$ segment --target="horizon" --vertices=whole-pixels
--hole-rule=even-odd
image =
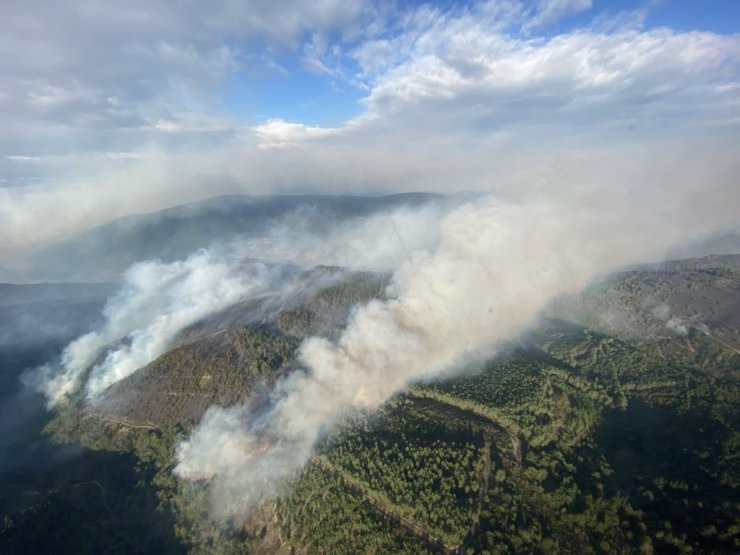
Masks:
[[[80,1],[62,5],[8,5],[0,11],[8,64],[0,73],[5,89],[0,101],[6,124],[0,136],[0,262],[9,263],[64,238],[127,214],[145,213],[225,194],[372,194],[422,190],[431,192],[482,191],[523,199],[549,195],[548,189],[625,186],[670,188],[670,179],[726,180],[737,173],[735,147],[740,137],[740,48],[739,7],[735,2],[625,1],[611,3],[576,0],[445,2],[375,2],[367,0],[328,0],[320,6],[298,1],[269,5],[244,1],[183,9],[165,2],[101,9]]]

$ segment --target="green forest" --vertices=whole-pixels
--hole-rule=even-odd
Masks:
[[[108,418],[78,403],[59,412],[46,429],[57,442],[83,445],[131,470],[99,479],[82,503],[79,492],[46,493],[41,501],[3,519],[0,539],[3,552],[19,553],[20,540],[35,531],[38,543],[56,541],[44,531],[67,523],[71,529],[108,538],[85,552],[209,553],[740,553],[740,360],[739,356],[699,329],[685,335],[636,336],[613,334],[551,316],[515,343],[503,346],[487,363],[470,368],[457,377],[413,386],[376,411],[352,413],[317,444],[312,458],[298,476],[280,485],[276,497],[264,500],[245,524],[217,527],[209,518],[209,484],[177,480],[173,475],[175,445],[187,436],[209,404],[247,400],[258,384],[270,384],[292,370],[300,338],[342,325],[354,305],[383,295],[384,279],[361,273],[280,314],[276,322],[250,327],[230,326],[218,335],[186,342],[153,362],[137,379],[139,404],[126,410],[126,418]],[[157,515],[157,533],[137,534],[138,514]],[[116,520],[106,513],[100,489],[116,507]],[[175,402],[166,403],[161,391],[179,391]],[[720,276],[738,282],[736,270]],[[95,530],[78,527],[78,520]]]

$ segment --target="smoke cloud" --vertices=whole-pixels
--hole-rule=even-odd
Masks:
[[[263,264],[245,265],[235,272],[235,262],[224,255],[211,251],[199,251],[183,261],[170,264],[155,262],[145,262],[134,265],[125,273],[125,287],[109,301],[104,310],[106,320],[102,329],[81,336],[66,347],[61,358],[61,369],[48,365],[42,369],[42,388],[51,406],[57,405],[78,389],[86,377],[86,395],[92,397],[113,383],[126,377],[151,361],[163,352],[179,331],[210,313],[230,305],[245,297],[266,293],[278,280],[274,270]]]
[[[469,200],[318,226],[299,214],[259,235],[204,249],[177,263],[141,262],[126,271],[123,288],[106,305],[102,327],[69,343],[58,361],[35,372],[36,384],[54,407],[81,392],[90,403],[109,385],[126,378],[167,350],[186,327],[231,304],[265,295],[280,300],[300,287],[285,262],[301,265],[329,264],[394,272],[388,299],[358,308],[337,340],[310,338],[300,348],[302,367],[277,384],[267,404],[210,409],[191,437],[179,446],[176,474],[186,479],[211,478],[215,515],[234,518],[307,462],[317,439],[349,410],[373,409],[415,382],[451,373],[530,327],[551,299],[580,289],[596,277],[626,265],[657,260],[670,250],[737,226],[740,221],[740,160],[737,149],[740,127],[740,36],[705,30],[683,30],[646,23],[644,10],[617,15],[607,10],[563,28],[543,28],[590,6],[589,0],[539,1],[534,9],[518,2],[475,2],[468,6],[406,6],[402,3],[292,2],[293,8],[253,2],[255,18],[234,17],[236,2],[174,10],[158,3],[136,3],[113,18],[103,10],[19,2],[7,14],[6,50],[16,52],[2,77],[10,94],[0,93],[7,121],[0,133],[0,274],[14,279],[33,274],[33,253],[119,216],[165,208],[219,194],[374,193],[413,191],[494,193]],[[336,95],[322,92],[296,68],[302,63],[326,74]],[[287,75],[260,92],[258,73],[266,69]],[[665,315],[665,325],[682,334],[700,325]],[[15,49],[18,37],[29,40],[29,48]],[[294,52],[284,59],[279,44]]]
[[[415,382],[454,372],[470,358],[483,356],[498,344],[513,338],[533,324],[544,307],[558,295],[575,292],[599,276],[627,265],[660,259],[669,249],[737,226],[740,191],[735,182],[739,168],[734,151],[722,148],[652,150],[575,153],[558,164],[520,169],[488,185],[498,193],[385,214],[316,226],[316,219],[298,214],[257,237],[244,237],[227,246],[215,246],[174,264],[147,262],[135,265],[126,273],[124,289],[107,304],[103,329],[80,337],[65,349],[60,364],[42,369],[42,387],[53,407],[83,386],[90,401],[107,386],[131,374],[164,352],[184,328],[213,312],[247,298],[277,294],[291,283],[267,264],[249,262],[244,259],[344,266],[395,271],[388,299],[357,309],[338,341],[312,337],[300,347],[302,367],[276,386],[267,407],[212,408],[190,438],[179,446],[176,474],[185,479],[211,478],[215,515],[238,518],[254,502],[305,464],[317,439],[348,411],[374,408]],[[460,174],[458,183],[490,173],[473,166]]]
[[[662,301],[658,306],[653,309],[653,313],[658,319],[662,321],[667,329],[679,335],[684,336],[688,336],[692,328],[706,335],[710,334],[709,326],[702,322],[698,322],[696,316],[688,319],[680,316],[672,316],[670,306]]]
[[[298,277],[296,264],[309,267],[319,264],[328,264],[382,271],[397,267],[409,254],[409,250],[422,251],[434,248],[440,236],[429,226],[459,201],[447,199],[411,209],[403,206],[389,212],[337,222],[324,222],[319,228],[310,206],[300,208],[267,229],[249,237],[241,237],[226,245],[216,245],[199,251],[182,261],[171,263],[152,261],[136,263],[125,273],[121,290],[107,302],[104,311],[105,322],[101,329],[81,336],[64,348],[59,365],[47,364],[36,374],[37,386],[46,395],[50,408],[63,402],[84,385],[86,397],[91,400],[112,384],[124,379],[162,354],[183,329],[208,315],[246,299],[270,295],[273,304],[279,307],[282,300],[318,287],[321,283],[304,283]]]
[[[359,218],[349,218],[339,221],[325,221],[314,206],[304,205],[293,211],[261,233],[249,238],[241,237],[234,240],[229,246],[239,257],[289,262],[305,266],[324,265],[333,265],[380,272],[392,272],[408,259],[412,251],[429,251],[439,244],[440,236],[438,222],[452,209],[464,202],[465,196],[444,197],[413,207],[400,206],[390,211],[383,211]]]
[[[307,462],[315,442],[339,417],[356,408],[374,409],[411,384],[457,370],[471,357],[480,356],[503,341],[510,340],[533,324],[546,304],[558,295],[577,291],[598,276],[630,264],[658,259],[672,246],[736,224],[740,193],[721,172],[698,180],[684,179],[670,183],[670,195],[665,182],[631,184],[642,187],[637,203],[633,188],[604,186],[557,188],[557,194],[542,194],[540,199],[515,203],[488,196],[456,208],[440,221],[438,246],[429,252],[418,251],[395,272],[389,301],[375,301],[357,310],[340,338],[334,342],[321,338],[308,339],[301,347],[300,357],[305,369],[290,376],[275,389],[270,410],[254,414],[249,407],[210,410],[190,439],[179,446],[176,474],[186,479],[212,478],[215,515],[234,518]]]

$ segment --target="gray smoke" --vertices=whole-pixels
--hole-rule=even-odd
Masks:
[[[186,479],[212,478],[215,513],[220,516],[235,517],[307,462],[316,439],[340,417],[355,408],[374,409],[412,383],[459,370],[469,357],[478,356],[503,341],[510,340],[533,324],[546,304],[559,295],[577,291],[598,276],[627,265],[658,259],[672,246],[736,224],[740,202],[740,190],[720,172],[697,181],[687,179],[670,183],[670,196],[666,183],[642,184],[639,203],[630,189],[614,187],[553,187],[559,193],[520,203],[499,200],[491,195],[457,208],[439,222],[428,223],[439,230],[440,239],[436,250],[418,251],[395,272],[390,301],[374,301],[358,310],[336,343],[320,338],[307,339],[300,352],[305,371],[290,376],[276,388],[271,410],[254,417],[248,407],[210,410],[190,439],[179,446],[176,474]]]
[[[61,357],[61,369],[48,364],[41,370],[44,377],[42,388],[51,406],[57,405],[79,389],[84,378],[87,397],[93,397],[110,385],[126,377],[151,361],[163,352],[178,332],[212,312],[230,305],[245,297],[261,294],[270,289],[275,281],[270,269],[261,263],[244,267],[240,273],[234,272],[235,262],[210,251],[199,251],[184,261],[167,264],[156,262],[145,262],[134,265],[126,273],[122,290],[109,301],[104,310],[106,320],[102,329],[81,336],[66,347]]]
[[[92,400],[109,386],[127,377],[165,352],[182,330],[208,315],[246,299],[270,295],[275,303],[306,286],[293,280],[295,276],[286,266],[272,263],[288,262],[310,267],[317,264],[330,264],[376,270],[386,270],[398,266],[408,255],[406,244],[400,245],[394,229],[405,236],[407,244],[418,250],[433,248],[440,239],[428,224],[439,219],[450,207],[442,202],[411,209],[402,207],[389,212],[329,224],[318,233],[307,223],[316,219],[306,213],[294,212],[292,217],[251,238],[243,237],[227,245],[217,245],[198,251],[184,260],[171,263],[148,261],[135,264],[125,272],[122,289],[108,301],[103,312],[105,323],[100,329],[80,336],[65,348],[58,364],[48,363],[35,374],[39,389],[46,395],[50,408],[62,403],[84,386],[86,398]]]
[[[689,318],[685,318],[678,315],[672,315],[671,307],[663,301],[654,308],[652,312],[655,317],[662,321],[667,329],[679,335],[686,336],[690,333],[690,330],[694,329],[706,335],[710,335],[710,330],[707,324],[697,321],[696,316]]]

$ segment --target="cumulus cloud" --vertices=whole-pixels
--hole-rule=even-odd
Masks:
[[[341,130],[334,128],[327,128],[288,122],[280,119],[271,119],[265,123],[252,128],[258,139],[260,147],[277,147],[294,144],[317,138],[326,137],[336,134]]]
[[[161,138],[161,132],[188,136],[208,134],[194,119],[207,123],[206,128],[233,128],[233,120],[225,126],[211,97],[228,77],[268,72],[273,58],[283,52],[295,52],[314,35],[336,37],[339,42],[355,37],[375,16],[372,9],[361,0],[284,1],[264,2],[250,0],[192,3],[185,7],[165,0],[152,2],[135,1],[115,6],[99,7],[88,2],[55,2],[5,3],[0,9],[0,54],[7,62],[0,71],[0,111],[5,122],[0,137],[0,153],[52,156],[111,150],[135,150],[141,145],[174,140]],[[0,163],[0,172],[13,179],[13,166]],[[156,123],[163,121],[172,122],[164,128]]]
[[[365,50],[378,51],[377,43],[367,42],[357,51],[358,61],[367,64],[367,72],[379,65],[383,70],[374,72],[373,87],[366,101],[371,110],[383,114],[405,109],[407,104],[446,99],[447,112],[464,118],[469,125],[472,118],[485,118],[493,127],[541,120],[573,125],[587,118],[592,127],[627,117],[647,121],[669,115],[684,122],[732,103],[733,91],[723,89],[729,83],[737,83],[740,38],[703,32],[675,32],[666,28],[649,30],[630,27],[605,32],[594,29],[575,30],[546,39],[539,38],[528,39],[492,31],[489,23],[469,13],[456,17],[442,17],[430,27],[418,30],[401,61],[388,60],[381,65]]]

